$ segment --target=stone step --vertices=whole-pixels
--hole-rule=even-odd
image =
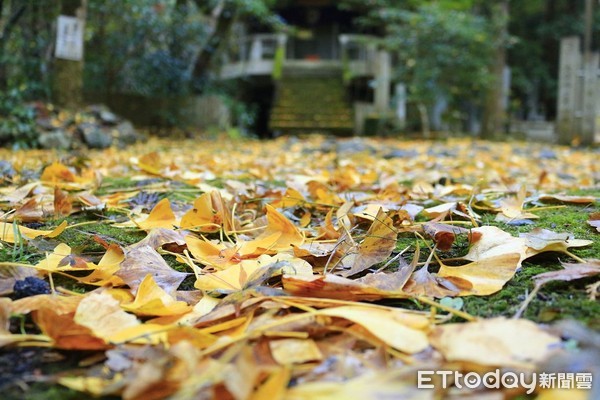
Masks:
[[[331,120],[348,119],[352,119],[352,114],[349,112],[341,112],[337,113],[327,114],[303,113],[297,113],[293,114],[287,113],[273,113],[270,119],[289,120]]]
[[[339,104],[326,103],[320,104],[300,104],[286,103],[284,104],[278,104],[272,109],[271,113],[279,112],[290,113],[294,113],[298,112],[307,113],[313,112],[314,113],[326,113],[328,114],[344,112],[346,111],[351,112],[350,109]]]
[[[346,89],[341,78],[343,71],[339,68],[299,68],[285,68],[278,86],[276,98],[271,113],[269,126],[272,130],[281,131],[329,131],[337,133],[352,133],[354,126],[353,112],[348,101]]]
[[[284,122],[279,122],[281,123],[274,122],[270,124],[270,128],[274,130],[287,129],[312,129],[316,128],[325,129],[329,129],[338,130],[336,129],[352,130],[354,126],[353,123],[340,123],[336,124],[330,123],[325,123],[305,121],[295,122],[290,123]]]
[[[340,66],[334,66],[320,65],[314,64],[316,65],[292,66],[284,66],[282,70],[282,78],[313,78],[336,77],[341,77],[343,70]]]
[[[282,120],[276,119],[272,120],[272,123],[291,124],[297,123],[302,124],[319,124],[342,125],[346,125],[354,123],[352,120],[346,118],[344,119],[335,119],[313,120],[309,119],[293,120]]]

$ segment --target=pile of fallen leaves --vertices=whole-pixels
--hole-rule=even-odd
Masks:
[[[569,360],[570,352],[561,327],[548,328],[520,318],[529,297],[515,318],[479,319],[460,310],[461,296],[486,296],[500,291],[522,266],[523,261],[544,252],[559,252],[569,261],[562,270],[536,276],[533,296],[544,283],[600,275],[600,261],[579,258],[571,250],[592,244],[568,233],[537,229],[518,237],[483,222],[492,218],[508,225],[535,224],[537,210],[556,207],[556,203],[595,204],[596,197],[559,194],[571,188],[598,188],[600,177],[597,153],[558,147],[459,140],[434,142],[354,139],[336,140],[316,136],[302,139],[283,138],[270,142],[189,141],[184,143],[154,142],[125,151],[111,149],[82,156],[49,154],[41,151],[1,153],[3,176],[0,191],[0,242],[7,255],[26,248],[36,262],[4,261],[0,267],[0,346],[48,346],[56,349],[91,351],[79,369],[55,376],[59,384],[95,395],[117,394],[126,399],[191,399],[434,398],[438,396],[515,396],[526,389],[515,387],[495,391],[484,388],[417,389],[417,370],[548,372],[553,360]],[[67,231],[86,224],[109,225],[127,232],[146,232],[141,240],[127,245],[108,235],[95,235],[90,239],[105,250],[91,255],[60,239]],[[557,391],[536,389],[543,396],[587,396],[589,392],[568,388]],[[404,298],[425,306],[426,312],[389,305]],[[580,362],[567,372],[598,372],[598,364]],[[54,284],[58,278],[85,288],[83,292]],[[398,238],[414,238],[410,246],[398,248]],[[598,214],[591,214],[590,229],[598,228]],[[590,296],[596,297],[598,283],[590,285]],[[25,293],[27,284],[40,294]]]

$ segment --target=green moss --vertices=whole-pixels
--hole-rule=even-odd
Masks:
[[[128,177],[107,177],[104,178],[100,187],[95,190],[95,194],[100,196],[109,194],[119,190],[126,190],[127,187],[133,190],[136,189],[137,182]]]
[[[590,300],[585,290],[585,285],[594,282],[593,278],[570,282],[558,282],[549,284],[543,287],[529,305],[524,315],[525,318],[539,322],[548,322],[560,319],[576,319],[596,329],[600,328],[600,303]],[[533,288],[532,277],[540,273],[551,271],[559,268],[558,263],[541,265],[525,262],[522,269],[515,276],[512,280],[508,282],[502,290],[490,296],[480,297],[474,296],[464,297],[464,311],[474,316],[486,318],[499,316],[512,317],[517,311],[527,295]]]
[[[21,388],[16,387],[12,387],[4,393],[2,398],[6,400],[80,400],[87,397],[82,397],[82,393],[60,385],[50,382],[35,382],[27,386],[27,391],[23,392]],[[122,398],[117,396],[101,396],[94,399],[103,400],[116,400]]]
[[[558,319],[573,318],[579,320],[596,329],[600,328],[600,303],[589,299],[585,286],[596,281],[598,277],[568,282],[555,282],[545,285],[536,297],[529,305],[523,317],[540,322],[547,322]],[[514,278],[506,284],[504,288],[494,295],[483,297],[466,297],[464,310],[473,315],[482,317],[505,316],[509,317],[515,314],[528,293],[533,289],[532,277],[541,273],[561,269],[560,262],[577,262],[566,255],[561,253],[543,253],[524,262],[521,270],[517,272]],[[521,226],[517,227],[495,222],[494,215],[484,215],[483,225],[495,225],[516,236],[530,231],[537,227],[559,232],[571,233],[575,238],[592,240],[592,245],[582,248],[572,248],[572,253],[583,259],[600,258],[600,235],[587,224],[589,213],[598,211],[598,205],[567,205],[566,207],[534,211],[540,218],[535,220],[533,225]],[[575,195],[589,195],[598,196],[599,191],[580,190],[569,193]]]

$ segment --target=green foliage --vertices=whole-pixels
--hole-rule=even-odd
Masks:
[[[285,58],[285,49],[283,46],[279,46],[276,50],[274,57],[274,61],[273,70],[272,76],[274,80],[280,80],[282,75],[283,65]]]
[[[93,92],[120,92],[153,96],[186,94],[190,87],[191,75],[189,67],[195,57],[198,46],[207,36],[209,27],[205,17],[191,4],[177,7],[173,2],[158,2],[154,0],[141,0],[131,1],[110,0],[89,3],[87,33],[89,37],[86,55],[86,88]]]
[[[397,79],[406,83],[410,100],[431,106],[439,96],[445,97],[454,108],[466,100],[477,99],[477,94],[482,92],[490,82],[489,62],[492,48],[490,42],[488,22],[482,17],[437,3],[419,5],[416,9],[408,9],[401,6],[391,6],[371,12],[366,22],[383,24],[386,28],[386,34],[381,44],[388,49],[396,53],[399,60],[395,71]]]
[[[534,0],[525,2],[515,1],[511,2],[509,29],[515,40],[508,52],[508,60],[512,73],[512,82],[513,112],[520,112],[522,117],[532,116],[533,111],[551,118],[555,113],[558,83],[559,47],[561,39],[568,36],[581,36],[584,30],[583,17],[584,1],[559,0],[553,1]],[[600,7],[596,6],[594,15],[593,32],[593,37],[597,39],[600,32]],[[599,44],[595,42],[596,50]]]
[[[37,146],[37,134],[35,116],[35,111],[32,106],[25,104],[22,91],[18,89],[12,89],[5,93],[0,93],[0,143],[12,145],[15,149],[24,148],[32,148]]]
[[[6,7],[1,11],[0,28],[4,29],[5,20],[23,6],[23,11],[9,31],[6,36],[0,35],[0,64],[5,75],[0,77],[9,89],[18,89],[22,97],[27,100],[38,99],[49,99],[50,93],[50,72],[52,68],[52,54],[55,35],[55,20],[59,13],[60,2],[32,0],[15,0],[4,3]]]

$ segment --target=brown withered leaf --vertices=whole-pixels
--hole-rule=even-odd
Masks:
[[[181,283],[189,274],[176,271],[170,267],[157,251],[148,245],[142,245],[126,249],[125,254],[125,259],[121,264],[120,269],[114,274],[119,277],[136,293],[141,283],[148,274],[152,276],[157,285],[170,295],[175,297],[175,292]]]
[[[174,244],[180,246],[185,246],[186,244],[185,238],[187,234],[185,231],[176,231],[171,229],[161,228],[156,228],[151,230],[145,238],[138,242],[130,246],[130,248],[147,245],[153,249],[158,249],[167,244]]]
[[[10,319],[13,312],[11,299],[7,298],[0,298],[0,348],[7,345],[12,345],[17,343],[26,341],[30,343],[34,342],[38,342],[42,346],[44,341],[49,343],[50,339],[44,335],[24,334],[12,334],[10,331]]]
[[[378,283],[382,286],[391,282],[398,278],[397,289],[391,289],[375,286],[373,281],[369,282],[362,282],[359,280],[353,280],[332,274],[308,276],[294,275],[284,275],[282,278],[282,283],[286,292],[296,296],[338,299],[342,300],[359,301],[372,301],[390,297],[399,298],[405,298],[410,297],[403,293],[400,285],[404,283],[404,278],[400,273],[392,274],[381,274],[386,276]]]
[[[561,263],[564,269],[556,271],[551,271],[539,274],[533,277],[535,284],[534,288],[529,295],[521,305],[515,316],[516,317],[520,317],[525,311],[529,304],[535,297],[539,291],[546,283],[556,281],[570,281],[595,276],[600,274],[600,260],[589,260],[583,263]],[[592,287],[587,289],[591,292],[590,297],[594,298],[595,296],[596,289],[592,284]]]
[[[44,192],[45,188],[42,187],[41,182],[35,181],[26,184],[18,188],[8,188],[10,191],[5,194],[3,191],[1,196],[0,194],[0,201],[7,202],[12,205],[16,205],[20,203],[24,200],[32,193],[37,193],[41,187]]]
[[[596,228],[597,231],[600,232],[600,212],[595,212],[597,213],[591,213],[589,216],[588,224],[593,227]]]
[[[457,235],[466,234],[470,231],[461,227],[441,223],[433,222],[428,222],[423,225],[423,230],[427,236],[434,240],[439,250],[446,251],[450,250],[455,240]]]
[[[105,341],[95,336],[89,328],[78,324],[74,320],[75,310],[67,313],[59,311],[49,301],[37,310],[33,312],[33,319],[44,334],[52,338],[54,347],[63,349],[86,350],[96,350],[105,349],[108,347]]]
[[[420,250],[418,243],[409,270],[411,272],[410,276],[403,287],[403,290],[410,295],[419,296],[423,295],[431,297],[436,297],[440,298],[448,296],[453,296],[458,294],[459,288],[453,283],[443,278],[440,278],[429,272],[429,264],[433,255],[433,251],[430,255],[427,261],[418,271],[414,271],[419,262]],[[465,285],[469,285],[468,281]]]
[[[397,232],[393,226],[393,220],[380,208],[376,217],[366,234],[364,239],[358,246],[357,250],[345,256],[341,261],[339,266],[346,269],[341,271],[341,275],[345,277],[351,276],[361,272],[372,266],[389,258],[396,245],[397,236]]]
[[[550,271],[533,276],[536,286],[541,286],[553,281],[570,281],[594,276],[600,274],[600,260],[588,260],[584,263],[561,263],[564,269],[555,271]]]
[[[36,197],[32,197],[24,204],[15,211],[14,215],[14,219],[18,221],[25,222],[41,221],[44,217],[43,207],[41,207]]]
[[[439,277],[429,272],[427,265],[426,265],[413,273],[411,277],[407,282],[403,289],[407,294],[418,296],[424,295],[430,297],[442,298],[449,296],[455,296],[459,294],[460,289],[451,281],[442,277]]]
[[[70,215],[73,209],[72,199],[70,197],[67,192],[62,191],[57,185],[54,189],[54,203],[53,201],[54,208],[54,212],[55,216],[65,216]]]

